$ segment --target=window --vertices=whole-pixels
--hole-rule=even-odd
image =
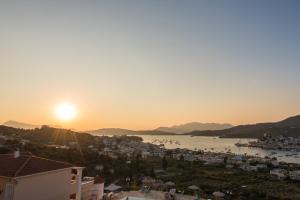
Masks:
[[[70,194],[69,200],[76,200],[76,193],[72,193],[74,194]]]
[[[77,169],[71,169],[71,173],[72,177],[71,180],[71,184],[75,184],[77,181],[77,176],[78,172]]]
[[[73,168],[72,170],[71,168],[71,173],[75,175],[79,174],[78,173],[78,170]]]

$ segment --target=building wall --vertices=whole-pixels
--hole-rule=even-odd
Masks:
[[[13,184],[13,180],[10,179],[5,177],[0,177],[0,200],[4,200],[5,198],[5,189],[7,184],[13,185],[11,184]]]
[[[92,195],[92,191],[94,183],[94,181],[90,181],[88,182],[82,183],[81,189],[82,195],[82,200],[90,200]]]
[[[0,200],[4,200],[4,191],[6,183],[8,182],[7,179],[3,178],[0,177]]]
[[[104,188],[104,183],[98,184],[94,184],[94,181],[89,181],[91,182],[82,183],[82,188],[81,186],[82,194],[82,200],[101,200],[103,198]]]
[[[98,199],[99,200],[103,199],[104,193],[104,183],[99,183],[101,184],[95,184],[98,186],[95,186],[99,188]]]
[[[17,177],[17,182],[14,188],[14,200],[69,200],[69,194],[77,193],[78,187],[77,183],[71,183],[72,176],[70,167],[69,169],[66,169],[48,172],[43,174],[36,174],[31,176],[23,177]]]

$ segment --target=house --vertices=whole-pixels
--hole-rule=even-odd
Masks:
[[[224,158],[214,157],[209,157],[211,158],[207,158],[205,161],[205,164],[208,165],[220,165],[224,163]]]
[[[55,200],[53,199],[62,200],[77,200],[81,199],[81,181],[82,167],[75,167],[68,163],[56,161],[34,156],[29,154],[21,154],[17,151],[12,154],[0,154],[0,200]]]
[[[146,151],[142,151],[141,154],[142,158],[146,158],[150,156],[151,155],[150,152]]]
[[[287,172],[288,174],[287,170],[283,169],[272,169],[274,170],[270,170],[270,174],[271,176],[280,180],[285,179],[287,176]]]
[[[230,169],[234,168],[234,166],[230,164],[226,164],[225,168],[226,166],[226,169]]]
[[[289,177],[291,180],[295,180],[300,181],[300,170],[293,170],[295,171],[290,171],[289,173]]]
[[[259,169],[263,170],[268,168],[269,167],[265,164],[258,164],[255,166]]]
[[[246,164],[242,164],[241,166],[240,164],[240,169],[245,170],[243,171],[254,172],[258,171],[258,167],[257,166],[253,166]]]
[[[77,142],[69,142],[69,146],[74,146],[78,145]]]
[[[227,160],[227,163],[234,165],[239,165],[243,164],[243,157],[240,155],[236,155],[232,157]]]
[[[279,166],[279,162],[275,160],[272,160],[271,163],[272,166],[277,167]]]
[[[0,146],[4,146],[4,145],[6,141],[7,140],[5,136],[0,135]]]
[[[196,158],[191,154],[187,154],[185,155],[184,156],[184,160],[186,161],[190,161],[191,162],[196,160]]]
[[[23,139],[19,142],[23,145],[25,145],[29,143],[31,141],[29,140]]]
[[[58,149],[70,149],[70,147],[65,145],[48,145],[46,146]]]

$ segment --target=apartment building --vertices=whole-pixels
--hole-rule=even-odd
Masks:
[[[84,168],[74,166],[68,163],[42,158],[27,154],[21,154],[17,151],[12,154],[0,154],[0,200],[81,200],[81,185],[82,169]]]

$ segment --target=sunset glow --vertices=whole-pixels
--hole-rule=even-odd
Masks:
[[[114,127],[139,130],[192,122],[204,122],[227,123],[235,125],[277,121],[300,113],[299,75],[300,71],[300,38],[299,13],[300,0],[290,4],[280,0],[273,3],[266,1],[237,1],[231,4],[220,1],[193,1],[188,3],[168,1],[107,1],[79,2],[71,4],[67,1],[41,3],[18,3],[14,1],[2,1],[0,8],[0,22],[1,26],[0,39],[0,89],[1,93],[0,106],[0,123],[13,120],[34,124],[59,124],[64,127],[80,130],[85,130]],[[65,102],[72,105],[61,108],[57,105]]]
[[[61,120],[62,121],[70,121],[74,119],[76,115],[76,110],[75,106],[69,103],[63,103],[59,105],[56,109],[56,115],[57,119]]]

